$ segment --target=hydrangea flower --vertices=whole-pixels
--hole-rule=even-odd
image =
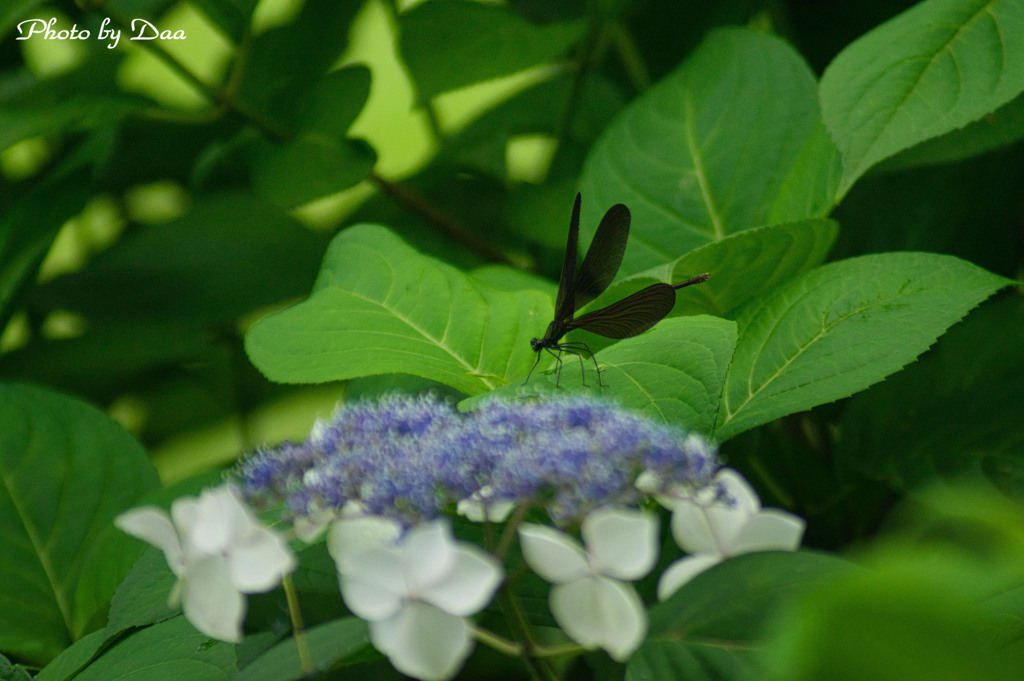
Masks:
[[[171,506],[171,516],[156,506],[143,506],[123,513],[115,519],[116,526],[127,533],[149,542],[162,550],[178,581],[169,598],[172,607],[181,602],[185,616],[200,632],[217,639],[230,642],[242,640],[241,627],[246,608],[244,594],[265,592],[276,586],[297,565],[294,556],[281,536],[260,523],[249,508],[243,504],[235,488],[228,485],[202,491],[200,497],[180,497]]]
[[[737,471],[725,468],[717,474],[713,484],[693,493],[681,493],[677,487],[677,496],[661,496],[658,500],[672,511],[671,531],[678,545],[691,554],[671,564],[662,575],[658,587],[658,597],[663,601],[698,574],[729,557],[751,552],[776,550],[792,551],[798,548],[806,523],[797,516],[779,509],[762,509],[757,493]]]
[[[396,669],[408,675],[429,681],[452,678],[474,647],[468,617],[477,613],[489,603],[503,576],[502,569],[495,559],[473,545],[456,542],[446,521],[440,520],[414,527],[402,536],[399,523],[383,518],[370,516],[337,521],[330,530],[328,541],[329,550],[337,565],[343,598],[354,614],[368,621],[372,644],[388,657]]]
[[[490,401],[466,415],[434,397],[392,396],[342,405],[329,420],[317,424],[307,442],[282,446],[276,459],[273,450],[261,450],[239,465],[238,476],[245,497],[260,509],[280,505],[305,536],[355,501],[368,513],[392,518],[407,528],[432,519],[459,502],[470,517],[483,518],[483,501],[492,522],[513,504],[542,504],[558,525],[570,525],[601,506],[634,504],[645,492],[634,484],[640,471],[653,471],[664,484],[706,484],[717,467],[715,455],[707,441],[637,415],[609,402],[583,396],[570,396],[538,401]]]
[[[617,661],[625,661],[641,644],[647,632],[646,612],[634,588],[624,582],[640,579],[652,569],[657,558],[658,518],[649,512],[616,508],[602,508],[592,512],[582,521],[581,530],[585,550],[575,539],[556,529],[544,525],[525,524],[518,529],[525,562],[542,578],[554,584],[550,596],[550,608],[557,622],[569,637],[585,648],[602,647]]]
[[[583,396],[572,396],[531,402],[490,401],[481,406],[473,415],[479,434],[477,442],[496,453],[485,477],[490,501],[541,502],[557,525],[566,526],[577,522],[591,511],[604,506],[626,506],[635,504],[642,495],[634,484],[639,473],[648,469],[658,471],[667,483],[706,482],[718,466],[713,452],[688,446],[685,434],[676,429],[623,409],[614,403]]]

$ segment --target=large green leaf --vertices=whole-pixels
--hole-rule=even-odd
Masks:
[[[946,329],[984,299],[1013,282],[954,257],[927,253],[900,252],[865,256],[829,264],[793,280],[738,310],[740,340],[726,386],[716,434],[721,441],[767,421],[856,393],[906,365],[928,348]]]
[[[617,343],[596,353],[595,358],[602,372],[599,382],[588,355],[581,359],[570,353],[563,353],[560,378],[554,360],[545,355],[541,358],[543,365],[531,375],[529,383],[519,377],[508,386],[459,403],[463,410],[491,396],[526,397],[568,391],[584,391],[612,398],[622,406],[641,412],[653,419],[674,424],[709,435],[714,426],[728,368],[736,343],[735,322],[710,316],[691,316],[664,320],[649,332]]]
[[[1017,0],[926,0],[858,39],[837,56],[822,76],[820,91],[822,115],[843,156],[843,174],[839,195],[845,194],[856,179],[879,161],[915,144],[967,125],[1007,103],[1024,90],[1024,6]]]
[[[125,681],[143,679],[147,681],[216,681],[229,678],[236,670],[237,661],[234,645],[214,640],[199,632],[183,617],[177,617],[133,633],[106,650],[73,678],[79,681]]]
[[[314,383],[388,373],[408,373],[444,383],[469,395],[497,387],[524,373],[532,361],[529,340],[551,315],[551,299],[536,291],[513,293],[498,291],[478,283],[455,268],[418,253],[384,227],[360,224],[344,231],[331,244],[309,299],[260,321],[246,334],[246,349],[253,363],[272,381]]]
[[[370,645],[365,622],[354,616],[320,625],[305,632],[305,643],[308,647],[311,661],[316,670],[325,671],[345,665],[346,661],[362,661]],[[305,677],[302,673],[295,639],[289,638],[275,646],[243,668],[234,681],[297,681]]]
[[[0,564],[0,648],[31,660],[46,661],[87,631],[88,623],[110,600],[114,589],[138,553],[112,525],[112,518],[158,484],[156,473],[139,445],[127,432],[93,407],[78,400],[26,385],[0,384],[0,552],[4,557]]]
[[[725,315],[746,302],[795,276],[815,267],[823,262],[837,235],[838,226],[833,220],[811,219],[793,223],[781,224],[747,230],[701,247],[667,264],[626,279],[613,286],[589,307],[598,308],[625,297],[656,281],[676,283],[705,272],[712,274],[708,282],[679,291],[673,313],[678,314],[692,314],[705,313]]]
[[[880,170],[890,171],[922,166],[950,163],[982,154],[989,151],[1007,146],[1024,138],[1024,96],[1019,96],[999,109],[968,125],[904,150],[883,163]]]
[[[536,65],[549,62],[563,55],[584,33],[587,25],[581,21],[532,25],[504,7],[463,0],[434,0],[419,5],[401,14],[399,20],[401,51],[421,97],[428,99],[444,92],[482,81],[514,73]]]
[[[815,584],[850,570],[850,565],[836,558],[808,552],[750,554],[731,559],[698,576],[666,601],[650,608],[650,632],[646,641],[628,663],[626,681],[653,681],[663,679],[685,679],[694,681],[763,679],[764,671],[757,657],[757,650],[766,644],[765,627],[787,603]]]
[[[687,62],[633,102],[610,125],[589,154],[580,183],[583,200],[583,231],[596,228],[597,216],[614,203],[624,202],[633,213],[633,229],[621,271],[630,275],[673,260],[691,250],[755,226],[822,216],[832,205],[836,153],[821,125],[814,76],[799,55],[780,39],[744,30],[726,30],[713,33]]]

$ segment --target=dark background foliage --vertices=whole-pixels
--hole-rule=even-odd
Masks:
[[[509,0],[500,22],[455,3],[437,0],[408,9],[393,1],[307,0],[264,31],[251,27],[255,0],[6,1],[0,11],[0,380],[33,383],[80,397],[119,418],[158,461],[166,481],[218,466],[265,439],[301,436],[315,412],[342,396],[431,386],[406,375],[375,377],[317,387],[274,384],[252,367],[242,339],[251,322],[308,294],[331,237],[357,223],[385,224],[418,250],[464,269],[498,263],[557,282],[569,209],[586,156],[599,135],[623,107],[686,60],[713,28],[740,25],[775,33],[797,48],[817,75],[852,41],[915,3],[880,1]],[[755,483],[768,505],[785,506],[809,520],[807,546],[830,550],[847,548],[875,535],[899,500],[928,483],[971,480],[1018,502],[1024,501],[1020,462],[1024,453],[1024,305],[1016,292],[1006,291],[983,304],[909,368],[857,395],[744,432],[725,444],[722,455]],[[991,115],[993,142],[970,147],[927,143],[889,159],[858,181],[831,214],[841,227],[830,261],[893,250],[952,254],[1004,277],[1019,277],[1024,256],[1024,153],[1019,98]],[[14,36],[24,18],[57,16],[95,34],[106,16],[126,28],[137,16],[174,31],[183,7],[207,27],[203,39],[142,41],[110,50],[99,40],[78,41],[71,57],[52,54],[41,62]],[[385,18],[411,86],[413,111],[373,118],[363,106],[401,86],[382,66],[345,60],[368,11]],[[530,79],[497,86],[505,94],[473,94],[454,104],[444,93],[547,64]],[[124,74],[142,51],[164,66],[144,71],[145,89]],[[184,55],[217,44],[225,56],[208,61]],[[418,139],[405,155],[386,141]],[[294,399],[302,416],[288,420],[286,406]],[[489,107],[477,116],[465,112],[490,97]],[[271,408],[287,416],[267,422]]]

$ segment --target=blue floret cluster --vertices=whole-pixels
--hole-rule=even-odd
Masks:
[[[544,507],[557,525],[569,525],[601,505],[634,505],[642,493],[634,486],[638,474],[649,470],[662,485],[705,485],[718,467],[715,449],[703,438],[651,420],[606,401],[584,396],[570,396],[531,401],[489,401],[469,413],[460,413],[450,404],[431,395],[413,396],[396,394],[342,404],[328,420],[317,422],[306,441],[257,450],[241,462],[234,473],[246,499],[257,509],[279,509],[291,520],[337,514],[353,503],[361,512],[392,518],[407,526],[432,519],[472,495],[485,493],[490,503],[505,501]]]

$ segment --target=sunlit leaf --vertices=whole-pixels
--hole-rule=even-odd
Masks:
[[[964,126],[1001,107],[1024,91],[1024,7],[1015,0],[927,0],[871,31],[843,50],[825,71],[820,82],[822,115],[843,156],[843,174],[840,195],[845,194],[856,179],[878,162],[910,146]]]
[[[346,230],[332,242],[312,293],[306,301],[259,321],[246,335],[246,348],[253,363],[272,381],[314,383],[387,373],[409,373],[445,383],[469,395],[500,386],[526,370],[532,354],[528,341],[551,313],[550,300],[538,291],[504,293],[481,284],[450,266],[417,253],[385,228],[359,224]]]
[[[743,30],[726,30],[713,33],[690,59],[629,105],[605,131],[588,156],[581,182],[584,228],[595,229],[597,216],[614,203],[625,203],[633,214],[633,227],[621,272],[631,274],[671,261],[696,248],[756,226],[822,216],[831,206],[835,156],[819,119],[815,78],[797,52],[777,38]]]
[[[748,303],[737,312],[740,339],[727,382],[716,433],[720,440],[773,419],[851,395],[897,371],[927,349],[939,335],[981,301],[1012,282],[952,256],[922,253],[899,252],[865,256],[826,265],[795,279]]]
[[[585,33],[585,22],[576,21],[535,26],[503,7],[464,0],[434,0],[416,6],[400,15],[399,22],[401,51],[421,97],[429,99],[441,93],[478,82],[514,73],[536,65],[549,62],[563,55]]]
[[[521,398],[571,391],[584,391],[609,397],[623,406],[643,413],[649,417],[707,434],[712,432],[727,371],[736,343],[735,322],[708,316],[669,318],[640,336],[620,341],[596,354],[597,363],[602,372],[599,382],[589,355],[581,358],[571,353],[562,353],[561,376],[552,357],[542,356],[540,365],[527,382],[518,379],[509,385],[477,398],[463,401],[459,408],[467,409],[482,399],[500,395]]]
[[[744,303],[795,276],[819,265],[823,262],[836,237],[838,225],[831,220],[813,219],[746,230],[699,248],[667,264],[626,279],[613,286],[590,306],[600,307],[612,301],[621,299],[655,281],[676,283],[705,272],[712,275],[707,282],[680,290],[673,314],[692,314],[705,313],[725,315]]]

